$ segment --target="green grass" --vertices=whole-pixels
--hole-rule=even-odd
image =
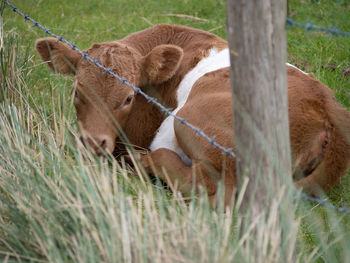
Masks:
[[[305,201],[299,201],[294,220],[284,222],[275,213],[283,208],[283,199],[273,201],[266,220],[246,218],[234,211],[224,213],[210,208],[204,196],[185,203],[178,195],[171,194],[159,185],[151,183],[141,170],[132,171],[127,165],[111,160],[97,160],[81,147],[76,137],[75,113],[71,100],[71,78],[53,74],[43,65],[34,49],[35,39],[47,36],[6,7],[2,17],[4,33],[0,36],[4,42],[1,52],[1,87],[7,93],[2,95],[0,118],[0,259],[5,261],[102,262],[265,262],[350,262],[350,216],[345,216]],[[225,1],[153,0],[141,2],[132,0],[112,1],[95,0],[87,1],[37,1],[12,1],[20,9],[59,35],[85,49],[93,43],[117,39],[157,23],[175,23],[207,30],[225,38]],[[341,73],[345,68],[350,67],[350,38],[333,36],[327,33],[307,31],[294,27],[287,30],[288,44],[288,61],[313,74],[321,81],[333,89],[338,100],[344,107],[350,109],[349,91],[350,80]],[[290,11],[292,18],[301,23],[311,22],[316,26],[333,27],[350,32],[350,1],[305,1],[290,1]],[[350,206],[350,179],[347,175],[328,195],[328,200],[339,206],[345,205]],[[168,14],[185,14],[196,18],[184,18]],[[282,245],[279,238],[281,231],[287,237]],[[252,244],[260,249],[254,252]],[[326,65],[333,65],[336,69],[331,69]],[[239,231],[245,235],[239,239]],[[295,211],[288,211],[291,216]]]
[[[350,38],[333,36],[328,33],[311,31],[307,31],[294,27],[287,30],[288,44],[288,57],[290,62],[295,64],[302,69],[313,73],[315,77],[333,89],[337,98],[340,103],[349,109],[350,105],[349,95],[350,89],[350,84],[349,77],[344,77],[342,73],[343,70],[350,67],[350,54],[349,50],[350,42]],[[335,27],[346,32],[350,32],[350,23],[349,19],[350,9],[350,1],[298,1],[299,5],[295,5],[290,0],[290,13],[293,19],[303,24],[311,23],[320,27],[332,28]],[[330,65],[334,66],[334,68],[323,68]]]

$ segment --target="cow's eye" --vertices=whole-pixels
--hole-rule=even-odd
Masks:
[[[127,97],[127,98],[125,102],[125,104],[129,104],[132,100],[132,96],[131,96]]]
[[[77,89],[75,89],[74,96],[77,100],[78,97],[78,93]]]
[[[126,107],[130,105],[132,101],[134,96],[132,95],[129,96],[125,99],[121,105],[119,103],[120,107],[119,105],[118,108],[122,108]]]

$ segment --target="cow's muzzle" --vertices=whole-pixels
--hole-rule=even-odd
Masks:
[[[91,136],[84,138],[86,137],[81,136],[80,138],[84,146],[87,147],[93,151],[96,155],[101,156],[107,153],[111,153],[113,152],[114,144],[112,139],[107,136],[101,135],[103,136]]]

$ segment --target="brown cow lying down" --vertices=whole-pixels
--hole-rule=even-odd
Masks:
[[[36,41],[36,47],[43,61],[48,62],[49,68],[63,74],[73,74],[75,78],[73,86],[75,93],[74,103],[81,131],[87,143],[95,153],[101,154],[101,149],[107,152],[113,152],[120,132],[119,126],[124,132],[132,144],[150,149],[149,153],[140,159],[146,168],[160,178],[174,184],[177,180],[178,190],[184,195],[188,195],[192,187],[194,170],[197,176],[195,180],[196,186],[203,185],[211,199],[215,200],[218,182],[224,180],[226,189],[225,198],[227,204],[233,195],[236,183],[234,172],[235,159],[226,156],[226,162],[222,160],[223,156],[220,150],[212,147],[207,140],[197,135],[189,128],[170,117],[166,117],[159,109],[130,88],[84,59],[76,52],[66,45],[51,38]],[[90,56],[140,88],[166,106],[174,109],[174,113],[198,127],[225,147],[234,149],[231,98],[229,74],[229,57],[226,41],[210,33],[182,26],[160,25],[132,34],[121,40],[95,44],[85,52]],[[319,189],[326,190],[338,182],[339,178],[345,174],[349,163],[350,153],[349,141],[350,129],[350,114],[337,103],[330,89],[309,75],[287,63],[290,131],[293,166],[293,175],[296,187],[303,187],[308,193],[314,193]],[[112,122],[112,117],[119,123]]]

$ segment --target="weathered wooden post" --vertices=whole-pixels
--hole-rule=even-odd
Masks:
[[[283,185],[287,184],[291,185],[291,161],[288,116],[286,70],[286,39],[285,32],[286,10],[286,1],[282,0],[269,1],[253,0],[229,0],[227,6],[227,29],[231,62],[231,85],[233,96],[234,129],[237,158],[236,167],[238,186],[242,185],[243,178],[247,176],[249,180],[242,207],[243,209],[253,206],[255,213],[263,211],[269,206],[269,202],[279,191]]]

